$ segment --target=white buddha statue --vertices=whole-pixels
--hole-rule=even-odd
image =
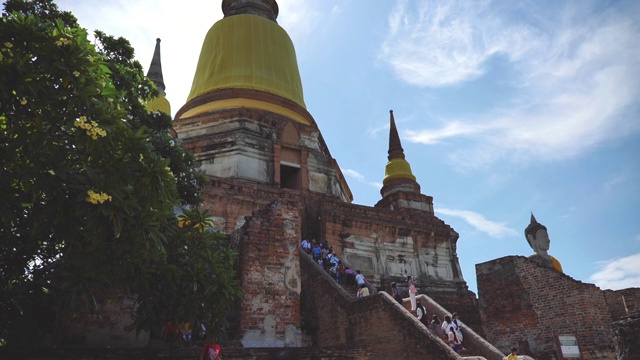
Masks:
[[[525,230],[525,236],[529,244],[534,251],[533,255],[529,256],[529,258],[547,267],[555,269],[560,272],[563,272],[562,267],[558,260],[547,253],[550,247],[550,241],[547,229],[545,226],[537,222],[533,214],[531,214],[531,219],[530,223]]]

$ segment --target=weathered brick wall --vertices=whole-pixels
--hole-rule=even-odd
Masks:
[[[302,237],[321,239],[323,235],[322,217],[320,204],[326,197],[306,191],[301,192],[294,190],[280,188],[278,184],[262,184],[240,179],[231,179],[209,176],[210,185],[203,190],[204,201],[203,208],[215,217],[224,219],[223,227],[215,229],[228,234],[238,229],[238,221],[242,222],[245,217],[251,215],[254,210],[260,209],[275,200],[285,196],[294,196],[303,208],[305,215],[302,219],[302,226],[301,233]]]
[[[617,351],[619,360],[640,360],[640,313],[626,318],[625,319],[617,321],[613,323],[613,328],[615,336],[616,349]]]
[[[628,289],[616,290],[603,290],[608,305],[610,314],[613,321],[619,320],[633,314],[640,314],[640,288],[626,288]]]
[[[287,346],[298,347],[303,345],[300,322],[300,294],[301,288],[298,245],[300,240],[300,207],[293,197],[274,201],[264,209],[255,211],[240,230],[240,278],[243,291],[243,298],[239,309],[240,315],[241,342],[244,347],[282,347]]]
[[[300,260],[303,276],[304,302],[311,302],[302,306],[307,313],[303,316],[315,327],[312,329],[319,347],[330,345],[337,346],[351,346],[355,348],[366,349],[371,355],[368,359],[410,359],[414,358],[441,359],[459,359],[460,357],[419,323],[412,315],[403,310],[401,306],[386,293],[381,293],[362,299],[357,300],[342,288],[324,272],[317,267],[309,257],[303,256]]]
[[[249,181],[234,179],[226,179],[214,177],[209,177],[211,184],[203,190],[204,201],[203,208],[215,217],[224,218],[224,223],[217,227],[216,230],[229,234],[241,226],[246,216],[250,216],[254,210],[262,208],[271,202],[281,197],[287,191],[275,186],[257,184]]]
[[[531,355],[537,359],[545,359],[558,358],[553,334],[571,334],[577,337],[583,353],[583,359],[608,359],[616,357],[612,339],[611,320],[603,292],[593,284],[585,284],[557,271],[545,268],[522,256],[511,256],[476,265],[480,313],[486,338],[500,349],[506,349],[516,344],[520,349],[521,353]]]

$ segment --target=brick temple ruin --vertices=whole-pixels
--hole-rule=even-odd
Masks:
[[[361,359],[397,358],[454,359],[460,357],[416,320],[407,303],[398,304],[388,294],[391,282],[405,284],[407,275],[416,276],[419,298],[430,314],[442,315],[458,312],[466,325],[465,345],[473,356],[499,360],[514,344],[521,349],[520,354],[540,359],[559,359],[558,334],[576,336],[583,359],[638,359],[638,320],[628,317],[639,312],[640,289],[602,290],[520,256],[510,256],[476,265],[479,297],[468,289],[456,250],[459,234],[433,213],[433,197],[423,194],[404,153],[391,111],[388,157],[380,199],[374,207],[353,204],[351,191],[336,160],[332,156],[313,116],[306,110],[294,47],[287,33],[277,24],[278,8],[275,0],[222,0],[224,17],[213,25],[206,36],[188,100],[174,115],[174,136],[195,155],[201,169],[212,182],[204,191],[205,207],[213,216],[214,229],[229,235],[239,249],[238,273],[244,296],[238,306],[234,327],[230,329],[225,358],[284,358],[287,352],[290,358]],[[302,238],[327,241],[339,258],[362,272],[379,293],[358,301],[299,249]],[[164,95],[159,44],[148,74]],[[151,107],[170,113],[168,102],[161,95]]]

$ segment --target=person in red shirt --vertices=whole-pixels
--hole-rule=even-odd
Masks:
[[[200,356],[199,360],[220,360],[221,358],[221,348],[219,344],[206,343],[203,347]]]

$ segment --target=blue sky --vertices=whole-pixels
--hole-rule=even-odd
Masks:
[[[307,108],[314,117],[334,157],[341,166],[354,195],[354,203],[369,205],[377,203],[387,158],[389,110],[393,109],[406,156],[424,194],[433,196],[436,215],[453,227],[460,235],[457,248],[463,273],[471,289],[476,292],[475,264],[510,255],[532,254],[523,234],[531,213],[550,230],[551,253],[562,263],[567,276],[608,289],[640,287],[640,38],[640,1],[450,1],[280,0],[279,24],[290,34],[296,48]],[[87,30],[99,29],[130,40],[143,67],[148,68],[157,36],[162,39],[162,62],[167,95],[175,114],[187,98],[202,42],[208,29],[222,17],[219,0],[174,2],[166,0],[79,1],[59,1],[60,8],[72,11]]]

